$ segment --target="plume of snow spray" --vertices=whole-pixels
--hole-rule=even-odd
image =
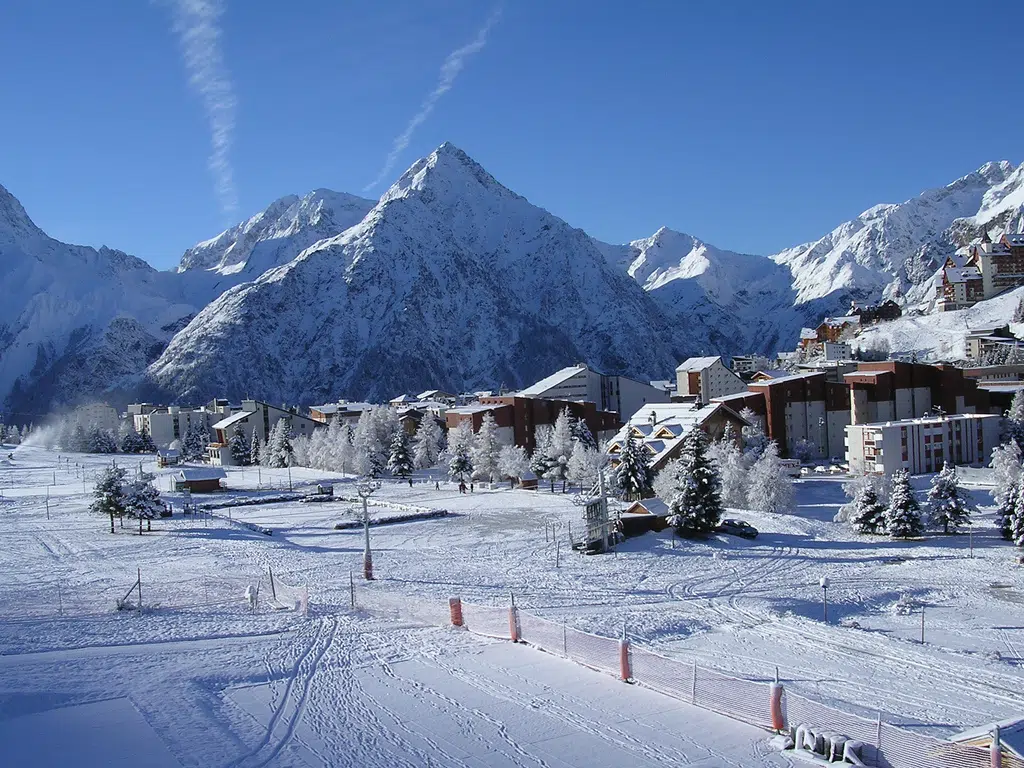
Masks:
[[[362,190],[367,192],[382,182],[392,170],[401,154],[408,146],[415,131],[429,116],[442,96],[451,89],[457,77],[464,67],[467,59],[484,48],[490,31],[500,18],[501,9],[499,5],[492,12],[471,42],[451,52],[445,60],[441,68],[438,83],[423,102],[419,110],[410,121],[404,131],[396,138],[383,166],[375,179]]]
[[[223,12],[222,0],[172,0],[174,15],[174,29],[178,36],[190,84],[201,97],[211,132],[212,151],[209,160],[209,167],[214,177],[215,189],[222,211],[232,216],[238,209],[237,194],[229,155],[235,123],[236,101],[230,79],[224,63],[220,43],[221,30],[217,20]]]

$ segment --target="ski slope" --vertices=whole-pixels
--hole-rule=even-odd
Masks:
[[[181,519],[179,495],[167,493],[177,513],[141,537],[128,526],[111,535],[106,520],[86,512],[88,486],[105,457],[73,455],[71,471],[57,470],[57,455],[39,448],[20,448],[0,469],[0,574],[0,736],[13,733],[31,754],[31,728],[62,729],[60,717],[81,718],[77,706],[126,699],[160,743],[181,765],[774,765],[788,762],[768,751],[762,732],[538,651],[437,626],[452,595],[483,605],[507,606],[511,592],[521,610],[610,638],[625,632],[634,645],[743,677],[770,680],[777,666],[786,689],[847,711],[939,736],[1022,712],[1024,597],[1014,549],[998,539],[989,510],[978,516],[973,534],[904,542],[854,535],[831,520],[843,499],[840,477],[808,478],[797,483],[797,507],[788,515],[738,513],[762,530],[756,541],[722,538],[675,544],[666,532],[629,540],[613,555],[585,557],[567,552],[569,526],[579,530],[581,511],[566,494],[480,488],[462,496],[447,483],[385,484],[375,496],[388,502],[449,509],[450,517],[372,528],[376,582],[354,581],[358,604],[393,605],[387,612],[350,610],[350,574],[361,572],[363,531],[332,529],[358,512],[353,504],[285,502],[220,510],[214,519]],[[268,568],[283,582],[309,588],[309,617],[265,609],[251,614],[241,595],[250,583],[266,590]],[[230,470],[223,499],[256,495],[255,484],[286,483],[285,471]],[[144,612],[112,610],[142,572]],[[904,595],[926,606],[925,643],[920,643],[920,612],[898,616],[891,606]],[[333,479],[340,494],[351,479],[293,468],[295,487]],[[817,579],[830,577],[826,623]],[[114,738],[98,765],[114,764],[119,743]],[[250,532],[239,521],[273,529],[271,537]],[[975,488],[977,502],[989,504],[985,490]]]

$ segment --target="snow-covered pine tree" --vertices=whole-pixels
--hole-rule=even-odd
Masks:
[[[651,492],[653,479],[648,452],[645,447],[634,440],[632,435],[628,435],[618,455],[619,463],[615,470],[615,485],[620,491],[625,501],[632,501],[644,498]]]
[[[88,448],[88,452],[104,454],[117,452],[117,444],[113,435],[107,430],[94,425],[89,431],[87,440]]]
[[[551,467],[551,460],[548,452],[549,450],[551,429],[547,427],[538,427],[535,432],[535,447],[530,460],[530,469],[536,476],[539,479],[546,477]]]
[[[126,484],[123,489],[123,505],[125,514],[130,518],[140,519],[139,532],[142,533],[142,520],[149,521],[158,517],[163,506],[160,497],[160,493],[152,483],[153,475],[149,474],[143,474],[138,478]]]
[[[139,453],[155,453],[157,449],[155,444],[145,424],[143,424],[142,430],[138,432]]]
[[[119,450],[123,453],[136,453],[139,449],[139,437],[134,427],[133,419],[130,418],[122,420],[119,426],[117,439]]]
[[[590,429],[583,418],[571,418],[570,425],[573,440],[589,448],[593,449],[597,449],[597,443]]]
[[[454,480],[463,482],[472,476],[473,470],[473,465],[469,455],[469,445],[459,442],[452,453],[449,465],[449,476]]]
[[[747,501],[747,482],[748,468],[743,455],[737,444],[735,433],[730,424],[720,440],[713,442],[708,449],[708,453],[716,465],[721,481],[721,495],[724,506],[731,508],[745,508]]]
[[[290,418],[281,418],[278,423],[280,427],[280,441],[279,446],[280,456],[280,460],[285,467],[292,465],[294,451],[292,441],[294,437]]]
[[[955,467],[948,462],[944,462],[942,470],[934,476],[928,495],[929,523],[934,528],[942,528],[944,534],[955,533],[960,526],[970,523],[970,507],[961,494]]]
[[[1012,322],[1017,323],[1024,323],[1024,298],[1020,298],[1012,316]]]
[[[716,466],[708,454],[708,439],[701,429],[693,429],[684,437],[679,459],[673,466],[674,489],[671,498],[667,499],[670,513],[668,521],[681,536],[712,532],[719,524],[723,510],[721,498],[721,482]]]
[[[105,468],[98,479],[93,492],[94,499],[90,506],[92,512],[110,516],[110,532],[115,533],[114,522],[115,517],[122,517],[125,513],[123,484],[125,479],[126,473],[125,469],[113,466]]]
[[[1013,540],[1014,517],[1018,501],[1018,485],[1013,485],[999,496],[996,517],[997,526],[1003,539],[1008,540]]]
[[[424,469],[435,467],[438,463],[441,450],[441,445],[443,437],[439,423],[432,413],[428,412],[423,415],[414,437],[413,456],[414,463],[417,468]]]
[[[742,434],[743,450],[747,457],[748,463],[752,464],[761,454],[769,441],[762,426],[761,417],[747,406],[740,411],[739,415],[751,425],[742,428]]]
[[[1008,432],[1010,437],[1015,441],[1020,449],[1024,452],[1024,391],[1019,391],[1014,395],[1009,409],[1006,414]]]
[[[524,447],[513,445],[506,445],[501,448],[498,455],[498,470],[499,476],[508,478],[510,482],[510,487],[514,487],[515,480],[519,478],[530,469],[530,463]]]
[[[398,429],[395,433],[391,443],[387,467],[394,477],[408,478],[413,472],[413,462],[409,448],[409,438],[404,429]]]
[[[1022,453],[1020,448],[1013,439],[993,449],[991,463],[993,485],[992,496],[1000,508],[1008,508],[1012,509],[1014,502],[1007,504],[1007,498],[1010,494],[1015,498],[1022,471]]]
[[[232,430],[228,445],[231,457],[237,466],[248,466],[250,462],[250,448],[249,443],[240,424],[235,424]]]
[[[915,497],[908,471],[902,468],[893,473],[889,502],[886,512],[886,531],[892,538],[902,538],[906,539],[920,535],[922,531],[922,524],[920,506]]]
[[[474,476],[492,483],[498,474],[498,456],[501,446],[498,440],[496,421],[490,411],[483,414],[480,428],[474,437],[470,451],[470,457],[474,467]]]
[[[373,408],[362,411],[353,436],[353,464],[355,472],[361,476],[376,477],[386,468],[387,453],[393,433],[388,435],[388,443],[381,444],[381,436],[386,430],[390,420],[384,412],[391,409]]]
[[[866,483],[860,486],[852,504],[853,509],[850,515],[850,522],[857,532],[867,534],[880,534],[885,532],[886,512],[885,506],[880,503],[877,492],[872,484]]]
[[[794,447],[793,454],[794,458],[798,459],[801,463],[805,463],[809,461],[818,454],[818,447],[814,441],[805,438],[797,441]]]
[[[1017,547],[1024,546],[1024,476],[1022,476],[1014,495],[1015,502],[1012,512],[1009,517],[1008,524],[1008,537]]]
[[[83,453],[89,451],[89,436],[84,426],[80,422],[76,422],[70,431],[67,443],[66,449],[70,451]]]
[[[190,420],[184,436],[182,440],[181,451],[181,455],[184,460],[193,462],[202,460],[205,456],[208,443],[208,436],[206,426],[198,420],[194,421]]]
[[[256,466],[262,464],[262,447],[258,432],[254,427],[249,449],[249,455],[250,465]]]
[[[790,509],[793,503],[793,482],[785,470],[779,457],[777,443],[772,440],[767,443],[759,457],[750,469],[747,478],[747,502],[750,508],[764,512],[781,513]]]

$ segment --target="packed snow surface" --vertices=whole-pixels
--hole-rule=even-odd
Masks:
[[[668,532],[629,539],[613,554],[589,557],[568,552],[569,526],[578,532],[581,512],[567,494],[480,487],[463,496],[450,484],[419,475],[412,487],[387,480],[373,500],[450,510],[448,518],[375,527],[371,535],[377,581],[359,580],[364,533],[332,526],[357,514],[354,504],[284,502],[219,510],[216,517],[182,518],[180,496],[167,490],[172,470],[161,471],[156,482],[176,511],[140,537],[130,521],[111,536],[106,519],[87,512],[89,485],[108,457],[75,455],[60,469],[57,453],[23,446],[1,467],[0,600],[0,732],[22,766],[42,755],[72,754],[83,722],[122,723],[133,735],[82,744],[96,766],[114,764],[130,749],[157,766],[166,752],[182,765],[364,766],[369,765],[786,765],[789,761],[768,751],[764,733],[529,648],[442,628],[449,597],[506,608],[511,592],[521,610],[614,639],[624,631],[635,645],[738,676],[770,680],[777,665],[785,688],[841,709],[939,736],[1021,713],[1024,600],[1013,548],[999,538],[988,506],[976,518],[972,535],[934,536],[910,543],[856,534],[832,520],[843,497],[840,477],[807,478],[796,482],[796,505],[789,515],[730,510],[762,531],[753,542],[724,536],[674,543]],[[289,481],[286,470],[228,469],[227,490],[208,498],[219,502],[281,492]],[[307,587],[310,614],[249,609],[243,597],[247,584],[268,591],[270,568],[278,584]],[[290,482],[299,491],[330,480],[343,495],[351,478],[293,467]],[[126,597],[141,571],[143,611],[114,611],[115,601]],[[829,577],[828,621],[824,621],[820,576]],[[972,486],[976,502],[991,504],[983,487]],[[247,529],[242,522],[274,530],[270,537]],[[921,605],[926,607],[925,641],[920,643]],[[349,608],[353,573],[357,610]],[[985,471],[964,476],[983,483]],[[50,732],[45,751],[33,749]]]

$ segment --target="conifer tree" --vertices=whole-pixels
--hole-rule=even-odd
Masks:
[[[645,447],[634,440],[632,435],[628,435],[618,455],[619,463],[615,471],[615,485],[621,492],[625,500],[631,501],[643,498],[652,490],[652,472],[650,468],[649,454]]]
[[[586,422],[583,418],[570,418],[570,424],[571,436],[574,441],[587,447],[593,449],[597,449],[597,442]]]
[[[473,465],[469,455],[469,447],[463,443],[459,443],[455,448],[449,463],[449,474],[452,479],[461,482],[472,476],[473,470]]]
[[[1009,409],[1006,414],[1008,432],[1010,436],[1017,444],[1024,454],[1024,391],[1019,391],[1014,395]]]
[[[535,434],[535,447],[530,459],[530,469],[539,480],[546,477],[551,467],[551,462],[548,452],[548,447],[550,440],[550,428],[544,428],[538,427]]]
[[[254,427],[249,450],[249,457],[250,465],[260,465],[262,458],[262,447],[258,433]]]
[[[681,536],[712,532],[719,524],[723,510],[721,498],[721,482],[717,469],[708,455],[708,440],[703,431],[697,428],[690,431],[683,440],[681,455],[674,468],[674,496],[669,500],[670,522]]]
[[[876,489],[870,484],[866,483],[861,485],[853,502],[853,510],[850,518],[850,522],[857,532],[867,534],[880,534],[885,532],[886,516],[886,507],[880,503]]]
[[[152,483],[153,475],[145,474],[124,486],[124,492],[123,505],[125,514],[130,518],[136,518],[140,521],[139,532],[142,533],[142,520],[150,521],[158,517],[163,506],[160,497],[160,493]]]
[[[205,455],[208,442],[207,428],[198,420],[189,422],[185,435],[181,443],[181,452],[182,458],[186,461],[199,461],[203,459]]]
[[[144,453],[155,453],[157,449],[148,429],[146,427],[144,423],[142,429],[138,434],[139,436],[138,442],[139,446],[139,452]]]
[[[922,528],[920,506],[915,497],[908,470],[902,469],[893,473],[889,504],[886,511],[886,531],[892,538],[902,538],[906,539],[920,535]]]
[[[235,424],[229,439],[229,450],[233,461],[239,466],[247,466],[250,462],[250,451],[249,444],[245,437],[244,432],[240,424]]]
[[[93,493],[94,499],[90,507],[93,512],[110,516],[110,532],[114,534],[114,518],[123,516],[125,512],[123,484],[127,472],[122,468],[111,466],[104,470],[97,481]]]
[[[1018,547],[1024,546],[1024,475],[1023,475],[1015,493],[1015,503],[1012,514],[1010,515],[1008,528],[1009,538]]]
[[[409,449],[409,438],[404,429],[399,429],[395,434],[391,443],[387,468],[396,477],[406,478],[413,473],[413,464]]]
[[[929,509],[929,522],[932,527],[942,528],[944,534],[955,533],[960,526],[970,522],[970,507],[961,494],[955,467],[948,462],[944,462],[942,470],[934,476],[928,495]]]

